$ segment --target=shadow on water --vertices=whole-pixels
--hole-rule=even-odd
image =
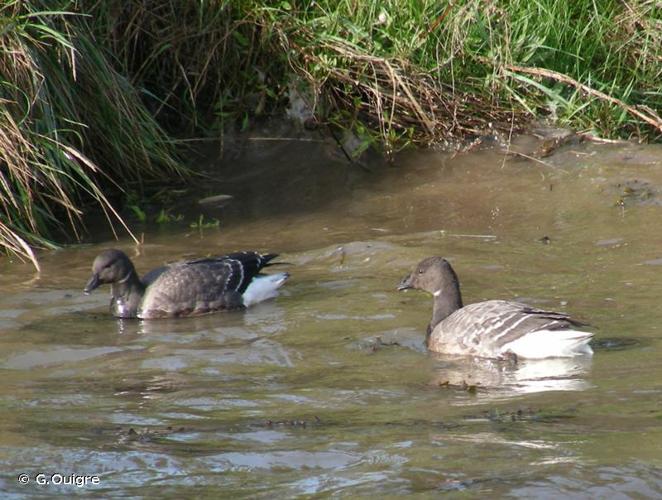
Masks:
[[[641,347],[647,342],[633,338],[624,338],[615,337],[611,338],[601,338],[592,342],[593,350],[600,351],[615,351]]]
[[[395,166],[373,165],[368,173],[328,154],[323,143],[260,143],[224,161],[222,176],[212,160],[206,170],[214,178],[171,210],[184,216],[183,222],[144,228],[145,244],[138,248],[125,241],[73,247],[44,255],[42,273],[36,277],[25,265],[3,266],[0,300],[2,340],[0,398],[1,490],[9,497],[86,494],[146,496],[203,491],[205,495],[268,497],[317,494],[355,496],[450,492],[468,496],[565,497],[654,497],[662,494],[662,443],[661,284],[662,233],[650,230],[659,225],[662,205],[656,201],[662,185],[662,150],[656,146],[572,144],[537,162],[490,149],[457,156],[419,151],[398,157]],[[423,293],[396,293],[396,284],[423,256],[446,255],[457,269],[466,303],[495,298],[513,299],[568,312],[594,326],[594,358],[559,359],[511,364],[426,353],[423,342],[432,300]],[[247,310],[180,320],[141,321],[112,319],[108,314],[108,289],[82,295],[94,255],[111,245],[126,249],[141,274],[170,260],[242,249],[278,251],[292,276],[278,299]],[[101,484],[83,487],[34,484],[37,472],[99,475]],[[219,194],[233,195],[230,205],[199,208],[196,199]],[[188,227],[201,214],[221,221],[218,227]],[[524,138],[513,148],[535,148],[535,142]],[[18,484],[17,475],[28,472],[30,484]]]

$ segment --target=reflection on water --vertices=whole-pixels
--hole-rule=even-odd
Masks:
[[[435,375],[434,383],[440,386],[458,387],[475,391],[477,396],[472,404],[484,403],[484,398],[501,399],[515,395],[548,391],[581,391],[591,386],[586,379],[590,369],[592,358],[587,355],[573,358],[561,358],[537,360],[522,360],[516,364],[486,359],[459,358],[441,359]]]
[[[256,146],[222,172],[208,167],[213,179],[195,197],[232,194],[233,202],[222,208],[175,202],[171,210],[185,216],[181,224],[144,229],[146,244],[138,249],[125,241],[75,247],[43,255],[43,272],[36,276],[28,266],[4,264],[0,278],[0,327],[2,331],[0,405],[1,490],[10,497],[97,492],[105,495],[148,496],[189,493],[192,486],[213,496],[261,497],[311,495],[363,496],[450,492],[465,496],[566,497],[655,497],[662,494],[662,366],[660,362],[662,323],[660,266],[662,235],[658,230],[662,204],[655,201],[662,190],[662,151],[659,147],[572,145],[539,163],[486,150],[457,156],[426,152],[409,153],[392,165],[372,165],[368,172],[327,155],[324,144],[291,142]],[[396,283],[423,257],[436,254],[451,258],[461,279],[465,303],[501,297],[566,311],[589,324],[596,333],[594,357],[508,363],[430,354],[422,345],[431,307],[423,293],[397,294]],[[116,320],[108,314],[109,297],[102,292],[85,297],[81,292],[95,254],[112,245],[128,250],[140,273],[175,259],[246,249],[281,252],[282,269],[293,274],[279,298],[242,312],[222,313],[182,320]],[[102,484],[84,489],[17,483],[20,473],[98,474]],[[189,228],[201,215],[222,220],[219,228]],[[525,138],[515,148],[536,149]]]

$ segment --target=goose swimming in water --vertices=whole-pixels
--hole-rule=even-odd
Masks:
[[[149,271],[141,280],[128,256],[122,250],[110,249],[104,251],[95,258],[92,268],[92,274],[83,291],[87,294],[103,284],[111,284],[111,313],[118,318],[138,318],[145,319],[199,315],[220,310],[243,308],[276,296],[277,290],[289,277],[288,273],[264,275],[259,274],[262,268],[268,265],[278,254],[261,254],[251,251],[239,252],[222,256],[177,262]]]
[[[586,325],[571,318],[567,314],[534,308],[522,303],[502,300],[490,300],[463,306],[457,275],[447,260],[440,257],[429,257],[420,262],[413,271],[400,282],[397,290],[418,289],[430,292],[434,296],[432,319],[427,329],[426,342],[428,349],[436,352],[494,358],[513,356],[524,358],[535,359],[589,355],[593,353],[589,343],[594,334],[574,329]]]

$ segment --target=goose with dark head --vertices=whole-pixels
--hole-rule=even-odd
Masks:
[[[141,280],[129,258],[122,250],[108,249],[99,254],[93,262],[92,274],[83,291],[87,294],[104,284],[111,284],[111,313],[118,318],[140,318],[144,319],[198,315],[226,309],[242,308],[276,296],[277,290],[290,276],[286,273],[264,275],[259,273],[278,255],[272,253],[263,255],[253,251],[239,252],[222,256],[183,261],[163,266],[150,271]]]
[[[594,334],[574,329],[586,325],[562,313],[534,308],[519,302],[500,300],[490,300],[463,306],[458,277],[451,265],[446,259],[439,257],[430,257],[421,261],[399,284],[398,290],[419,289],[433,294],[433,314],[427,330],[426,343],[429,349],[437,352],[495,358],[512,356],[530,358],[567,357],[592,353],[589,342]]]

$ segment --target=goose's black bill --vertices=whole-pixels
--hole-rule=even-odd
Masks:
[[[101,283],[98,274],[94,273],[92,276],[89,280],[85,286],[84,290],[83,290],[85,294],[89,294],[90,293],[101,285]]]
[[[412,279],[412,274],[409,274],[403,278],[398,285],[397,288],[398,291],[402,291],[413,288]]]

